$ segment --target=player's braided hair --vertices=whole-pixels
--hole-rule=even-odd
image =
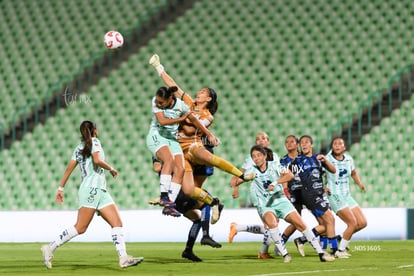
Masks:
[[[81,152],[82,156],[85,158],[87,158],[91,156],[92,144],[92,135],[95,129],[96,129],[96,125],[91,121],[86,120],[81,123],[80,128],[81,135],[81,139],[84,143],[84,147]]]

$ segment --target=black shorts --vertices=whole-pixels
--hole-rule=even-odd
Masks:
[[[206,165],[197,165],[193,166],[193,175],[198,176],[210,176],[214,174],[214,167]]]
[[[185,214],[187,211],[195,209],[198,203],[198,201],[185,195],[182,191],[181,189],[175,201],[176,206],[175,207],[176,210],[183,214]]]
[[[196,165],[194,166],[193,167],[193,175],[200,176],[210,176],[214,174],[214,168],[213,166],[205,165]],[[213,147],[211,146],[205,145],[204,148],[213,154],[214,154]]]
[[[302,195],[303,203],[306,207],[306,208],[310,210],[315,217],[317,218],[325,213],[329,208],[329,202],[327,198],[324,193],[314,193],[304,190],[302,190]]]
[[[289,190],[289,192],[291,197],[290,198],[291,203],[293,204],[295,208],[299,213],[300,215],[302,208],[303,204],[304,206],[302,195],[301,189],[296,189],[298,190],[292,190],[294,191]]]

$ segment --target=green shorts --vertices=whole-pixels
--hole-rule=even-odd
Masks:
[[[146,142],[147,148],[150,150],[153,156],[156,156],[156,152],[162,147],[164,146],[168,146],[170,150],[173,155],[183,155],[183,152],[181,147],[178,141],[174,140],[168,139],[162,136],[155,132],[151,132],[147,135]]]
[[[258,213],[261,218],[263,218],[265,213],[267,212],[271,212],[276,215],[276,217],[284,219],[287,215],[296,210],[291,202],[285,197],[274,200],[272,204],[268,206],[267,205],[263,206],[256,206]]]
[[[115,203],[113,199],[109,193],[105,190],[102,189],[89,187],[85,186],[81,186],[81,187],[78,192],[79,202],[79,208],[83,207],[92,208],[98,210],[99,210],[110,205]]]
[[[351,209],[357,206],[358,206],[358,204],[353,198],[350,194],[344,195],[334,194],[330,194],[332,195],[328,195],[328,199],[330,204],[331,209],[336,213],[341,210],[347,207],[351,208]]]

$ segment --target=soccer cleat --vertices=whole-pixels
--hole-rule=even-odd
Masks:
[[[348,258],[352,255],[350,254],[345,251],[343,251],[337,250],[334,255],[337,258]]]
[[[283,256],[283,262],[286,263],[290,263],[292,259],[290,255],[288,254],[287,254]]]
[[[224,205],[220,203],[220,202],[217,198],[217,204],[213,205],[212,208],[212,212],[211,221],[210,219],[211,224],[215,224],[220,219],[221,213],[224,207]]]
[[[158,197],[153,199],[152,199],[147,202],[151,205],[160,205],[160,198]]]
[[[51,269],[52,267],[53,252],[52,251],[49,244],[45,245],[44,244],[41,248],[42,253],[43,257],[43,261],[46,267],[46,268]]]
[[[244,173],[242,176],[239,177],[245,181],[250,181],[254,179],[256,175],[255,173],[250,173],[245,175]]]
[[[325,253],[319,253],[320,261],[323,262],[331,262],[335,261],[335,256],[332,255],[328,253],[324,252]]]
[[[172,201],[167,197],[164,197],[159,199],[159,204],[160,206],[169,207],[175,207],[175,203]]]
[[[304,247],[304,243],[302,242],[301,238],[296,238],[295,240],[294,238],[294,243],[297,248],[298,251],[301,256],[304,257],[305,255]]]
[[[230,230],[228,238],[228,242],[231,243],[232,243],[235,236],[238,232],[237,231],[237,224],[234,222],[232,222],[230,226]]]
[[[171,206],[165,206],[162,211],[162,214],[165,215],[176,217],[180,217],[181,215],[182,214],[173,207]]]
[[[221,248],[222,246],[222,245],[213,240],[210,236],[204,236],[201,240],[201,242],[200,240],[201,245],[208,245],[214,248]]]
[[[185,258],[190,260],[194,262],[202,262],[202,259],[201,259],[192,252],[193,251],[188,250],[184,250],[182,253],[182,258]]]
[[[275,258],[268,253],[260,253],[259,251],[258,255],[258,259],[272,259]]]
[[[144,260],[144,257],[139,257],[135,258],[131,256],[128,255],[128,256],[121,257],[119,260],[119,264],[121,268],[125,268],[138,265],[140,263]]]

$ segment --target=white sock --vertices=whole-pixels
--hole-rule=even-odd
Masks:
[[[265,233],[265,229],[263,225],[251,225],[237,224],[236,227],[237,232],[247,232],[257,234],[263,234]]]
[[[69,227],[62,232],[56,240],[50,243],[50,247],[53,253],[57,248],[70,240],[78,235],[78,233],[75,227],[74,226],[70,226],[72,227]]]
[[[316,253],[322,253],[324,252],[319,242],[318,238],[316,238],[313,232],[307,228],[302,232],[303,234],[306,238],[311,244],[313,248],[318,252]]]
[[[270,245],[273,241],[271,237],[268,229],[267,228],[264,232],[264,236],[260,253],[268,253],[268,250]]]
[[[176,199],[181,189],[181,185],[174,182],[171,182],[171,184],[169,192],[169,196],[170,200],[174,202]]]
[[[342,238],[338,249],[341,251],[345,251],[347,246],[348,246],[349,242],[349,240],[344,240],[346,239]]]
[[[161,193],[165,192],[168,193],[170,189],[172,176],[170,175],[165,174],[161,174],[160,177],[160,191]]]
[[[281,238],[281,235],[278,229],[278,227],[274,227],[276,228],[269,229],[270,236],[273,240],[275,243],[275,245],[278,250],[281,254],[283,256],[284,256],[288,253],[284,244]]]
[[[124,236],[123,232],[122,227],[116,227],[112,228],[112,239],[119,257],[120,258],[126,256],[127,256],[125,240],[124,241]]]

